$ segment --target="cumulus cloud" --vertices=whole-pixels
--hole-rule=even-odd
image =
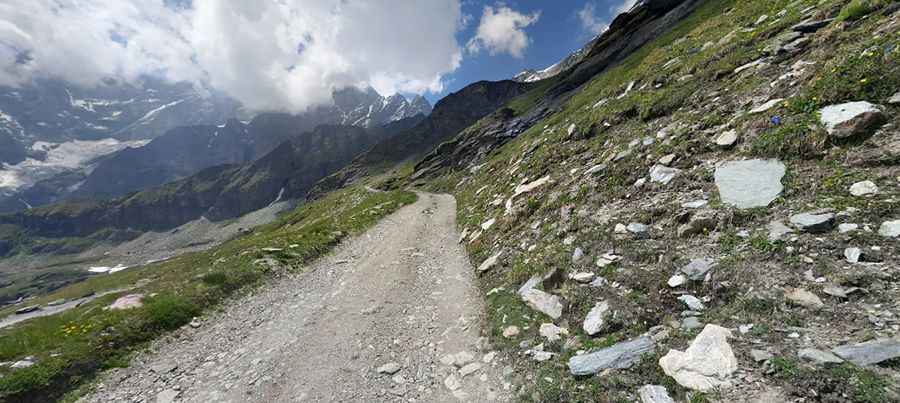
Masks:
[[[609,28],[609,23],[611,19],[620,14],[628,11],[636,4],[637,0],[622,0],[614,3],[608,7],[609,13],[609,17],[604,17],[597,12],[598,6],[593,2],[586,3],[584,7],[578,11],[577,15],[583,29],[587,32],[593,35],[597,35],[605,31]]]
[[[459,0],[346,0],[338,2],[326,0],[242,1],[196,0],[192,2],[165,0],[18,0],[0,5],[0,85],[22,85],[35,78],[59,78],[77,85],[90,86],[109,76],[133,81],[144,75],[154,75],[173,81],[189,81],[223,91],[252,109],[300,112],[311,106],[331,102],[332,91],[342,87],[371,85],[381,93],[442,91],[444,76],[458,67],[463,53],[455,37],[461,20]]]
[[[530,45],[531,41],[524,29],[538,21],[541,13],[537,12],[529,15],[521,13],[506,6],[501,5],[496,7],[485,6],[476,34],[467,44],[468,52],[477,53],[483,50],[487,50],[489,54],[494,55],[506,53],[517,58],[522,58],[526,48]]]

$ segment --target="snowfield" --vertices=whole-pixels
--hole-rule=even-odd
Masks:
[[[99,157],[113,153],[128,147],[140,147],[147,144],[150,140],[126,141],[121,141],[110,138],[96,141],[77,140],[61,143],[37,142],[32,146],[32,150],[46,152],[46,158],[42,160],[29,158],[22,162],[14,165],[4,164],[0,172],[0,190],[16,190],[33,185],[37,182],[63,172],[87,168]]]

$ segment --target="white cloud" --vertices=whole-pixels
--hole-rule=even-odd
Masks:
[[[330,102],[333,89],[354,85],[373,85],[380,93],[442,91],[443,76],[459,67],[463,53],[455,38],[461,19],[459,0],[344,0],[339,2],[327,0],[243,1],[193,0],[193,7],[166,7],[166,0],[16,0],[0,3],[0,85],[20,85],[41,77],[59,78],[78,85],[92,86],[106,76],[134,80],[149,73],[175,81],[187,80],[223,91],[252,109],[301,111],[311,106]]]
[[[608,29],[608,23],[604,21],[596,15],[596,6],[592,3],[586,3],[584,7],[578,12],[578,17],[584,30],[593,35],[597,35]]]
[[[609,28],[609,22],[618,15],[628,11],[636,4],[637,0],[624,0],[613,4],[608,8],[609,12],[609,18],[597,14],[597,5],[593,2],[588,2],[577,14],[580,22],[584,30],[593,35],[597,35],[605,31]]]
[[[516,58],[523,58],[524,50],[530,45],[531,41],[524,29],[537,22],[540,17],[539,11],[529,15],[518,12],[506,6],[498,5],[497,7],[485,6],[476,34],[467,44],[467,49],[474,54],[485,49],[492,55],[507,53]]]

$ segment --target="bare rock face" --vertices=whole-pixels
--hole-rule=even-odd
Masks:
[[[727,341],[731,336],[731,331],[720,326],[708,324],[694,340],[685,352],[671,350],[663,357],[659,361],[660,366],[666,374],[672,377],[682,386],[699,391],[707,391],[717,388],[731,387],[730,375],[738,369],[736,357]]]
[[[881,107],[864,101],[860,101],[828,106],[820,110],[820,120],[828,132],[830,136],[840,139],[845,139],[869,133],[882,125],[885,121],[885,117]]]

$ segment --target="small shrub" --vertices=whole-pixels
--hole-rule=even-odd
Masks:
[[[198,307],[188,298],[184,296],[167,294],[163,294],[152,298],[147,303],[145,309],[149,326],[153,328],[165,330],[172,330],[190,322],[199,312]]]

